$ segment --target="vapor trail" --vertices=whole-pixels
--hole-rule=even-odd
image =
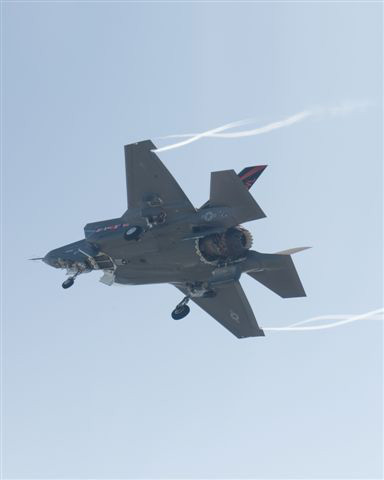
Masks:
[[[160,152],[180,147],[196,141],[204,137],[231,138],[239,138],[264,134],[275,130],[293,125],[311,117],[337,116],[349,114],[357,110],[362,110],[372,105],[372,103],[366,101],[364,102],[346,102],[338,106],[330,107],[316,107],[302,111],[281,120],[253,129],[234,132],[221,133],[230,129],[247,124],[254,123],[257,119],[251,119],[230,123],[223,126],[200,133],[173,134],[164,137],[160,137],[161,139],[178,138],[188,138],[186,140],[154,150],[156,152]]]
[[[189,144],[198,140],[204,137],[211,136],[217,133],[233,128],[255,122],[253,119],[245,119],[247,120],[242,120],[230,123],[201,133],[184,135],[183,137],[188,136],[186,137],[191,137],[186,140],[173,144],[153,150],[155,152],[161,152],[169,150],[183,146]],[[172,136],[162,137],[163,138],[171,138]]]
[[[250,136],[258,135],[272,131],[278,129],[289,126],[302,121],[307,118],[314,115],[314,113],[310,111],[303,111],[298,113],[279,121],[277,121],[255,129],[235,132],[227,133],[221,133],[217,132],[211,133],[205,132],[204,136],[207,137],[232,138],[238,138]],[[193,136],[197,136],[197,134],[190,133],[188,134],[181,134],[171,135],[162,138],[184,138]],[[226,128],[225,130],[230,129]]]
[[[349,319],[355,316],[356,315],[350,314],[340,314],[336,315],[326,315],[314,317],[292,324],[290,327],[294,327],[305,324],[328,320],[333,321],[337,321]],[[381,312],[377,314],[373,315],[369,316],[369,320],[383,320],[384,318],[384,311]]]
[[[368,312],[363,314],[350,316],[342,320],[337,321],[333,323],[322,325],[311,325],[301,326],[305,323],[316,321],[320,319],[330,318],[330,316],[318,317],[313,317],[304,321],[295,323],[285,327],[261,327],[266,331],[301,331],[318,330],[322,330],[336,327],[361,320],[375,318],[379,315],[381,315],[381,319],[383,319],[384,307],[376,310]]]

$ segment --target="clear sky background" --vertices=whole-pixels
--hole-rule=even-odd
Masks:
[[[238,340],[196,306],[182,322],[171,321],[170,312],[182,297],[173,286],[108,287],[98,282],[99,272],[81,276],[70,290],[60,288],[65,273],[27,259],[83,237],[85,223],[120,216],[126,209],[123,144],[150,138],[164,146],[156,137],[175,133],[198,132],[244,118],[255,117],[257,127],[314,106],[333,106],[345,101],[372,101],[373,107],[341,117],[319,118],[261,136],[242,139],[205,139],[185,147],[162,153],[161,157],[196,206],[208,199],[210,171],[261,164],[269,165],[251,191],[268,217],[247,225],[254,237],[255,250],[273,252],[296,246],[314,246],[294,258],[308,296],[303,299],[284,300],[248,277],[241,279],[260,326],[281,326],[322,314],[362,313],[382,307],[382,72],[382,5],[378,3],[66,3],[3,3],[3,134],[2,161],[4,177],[3,336],[3,478],[278,478],[382,478],[382,326],[380,321],[367,321],[323,332],[272,332],[264,338]]]

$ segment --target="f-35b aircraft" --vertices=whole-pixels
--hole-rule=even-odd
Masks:
[[[195,208],[176,181],[154,152],[156,146],[148,140],[125,146],[125,156],[128,208],[121,217],[87,224],[84,229],[86,238],[51,251],[43,258],[44,262],[53,267],[66,269],[69,276],[62,285],[63,289],[71,287],[78,275],[95,270],[103,271],[100,281],[108,285],[115,283],[130,285],[170,283],[180,290],[184,297],[172,312],[172,318],[178,320],[186,316],[190,310],[187,304],[191,299],[238,338],[263,336],[264,332],[258,325],[250,305],[239,282],[241,274],[246,273],[283,298],[306,296],[290,255],[307,247],[292,249],[273,254],[266,254],[251,250],[252,240],[251,233],[239,224],[265,217],[264,213],[249,192],[250,188],[265,169],[266,165],[247,167],[237,175],[233,170],[218,171],[211,174],[210,198],[201,208]]]

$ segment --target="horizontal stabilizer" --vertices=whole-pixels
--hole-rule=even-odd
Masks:
[[[209,206],[212,207],[220,206],[225,207],[232,207],[237,221],[239,223],[245,222],[262,218],[266,216],[260,207],[249,192],[241,180],[233,170],[211,172],[211,182]]]
[[[287,298],[302,297],[307,296],[305,292],[293,262],[290,255],[282,254],[263,254],[263,262],[266,268],[259,271],[256,270],[247,272],[250,276],[283,298]]]

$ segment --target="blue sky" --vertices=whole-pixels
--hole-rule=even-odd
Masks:
[[[370,101],[372,107],[340,117],[319,117],[261,136],[238,139],[206,139],[159,155],[196,206],[208,199],[210,171],[260,164],[269,164],[252,191],[268,218],[249,224],[257,251],[272,252],[306,244],[314,247],[294,257],[308,296],[304,299],[283,300],[249,278],[241,279],[260,326],[286,325],[313,316],[325,314],[363,313],[383,306],[382,177],[382,4],[365,2],[301,3],[76,3],[10,2],[2,4],[3,102],[3,297],[3,476],[11,478],[382,478],[382,325],[372,320],[322,332],[271,333],[264,338],[238,340],[195,306],[183,322],[173,322],[169,315],[181,296],[172,286],[108,287],[98,282],[98,273],[82,276],[71,290],[62,290],[63,273],[26,259],[82,237],[85,223],[120,216],[126,208],[123,144],[149,138],[160,146],[167,143],[156,138],[169,134],[201,131],[251,116],[258,127],[314,106],[335,106],[346,101]]]

